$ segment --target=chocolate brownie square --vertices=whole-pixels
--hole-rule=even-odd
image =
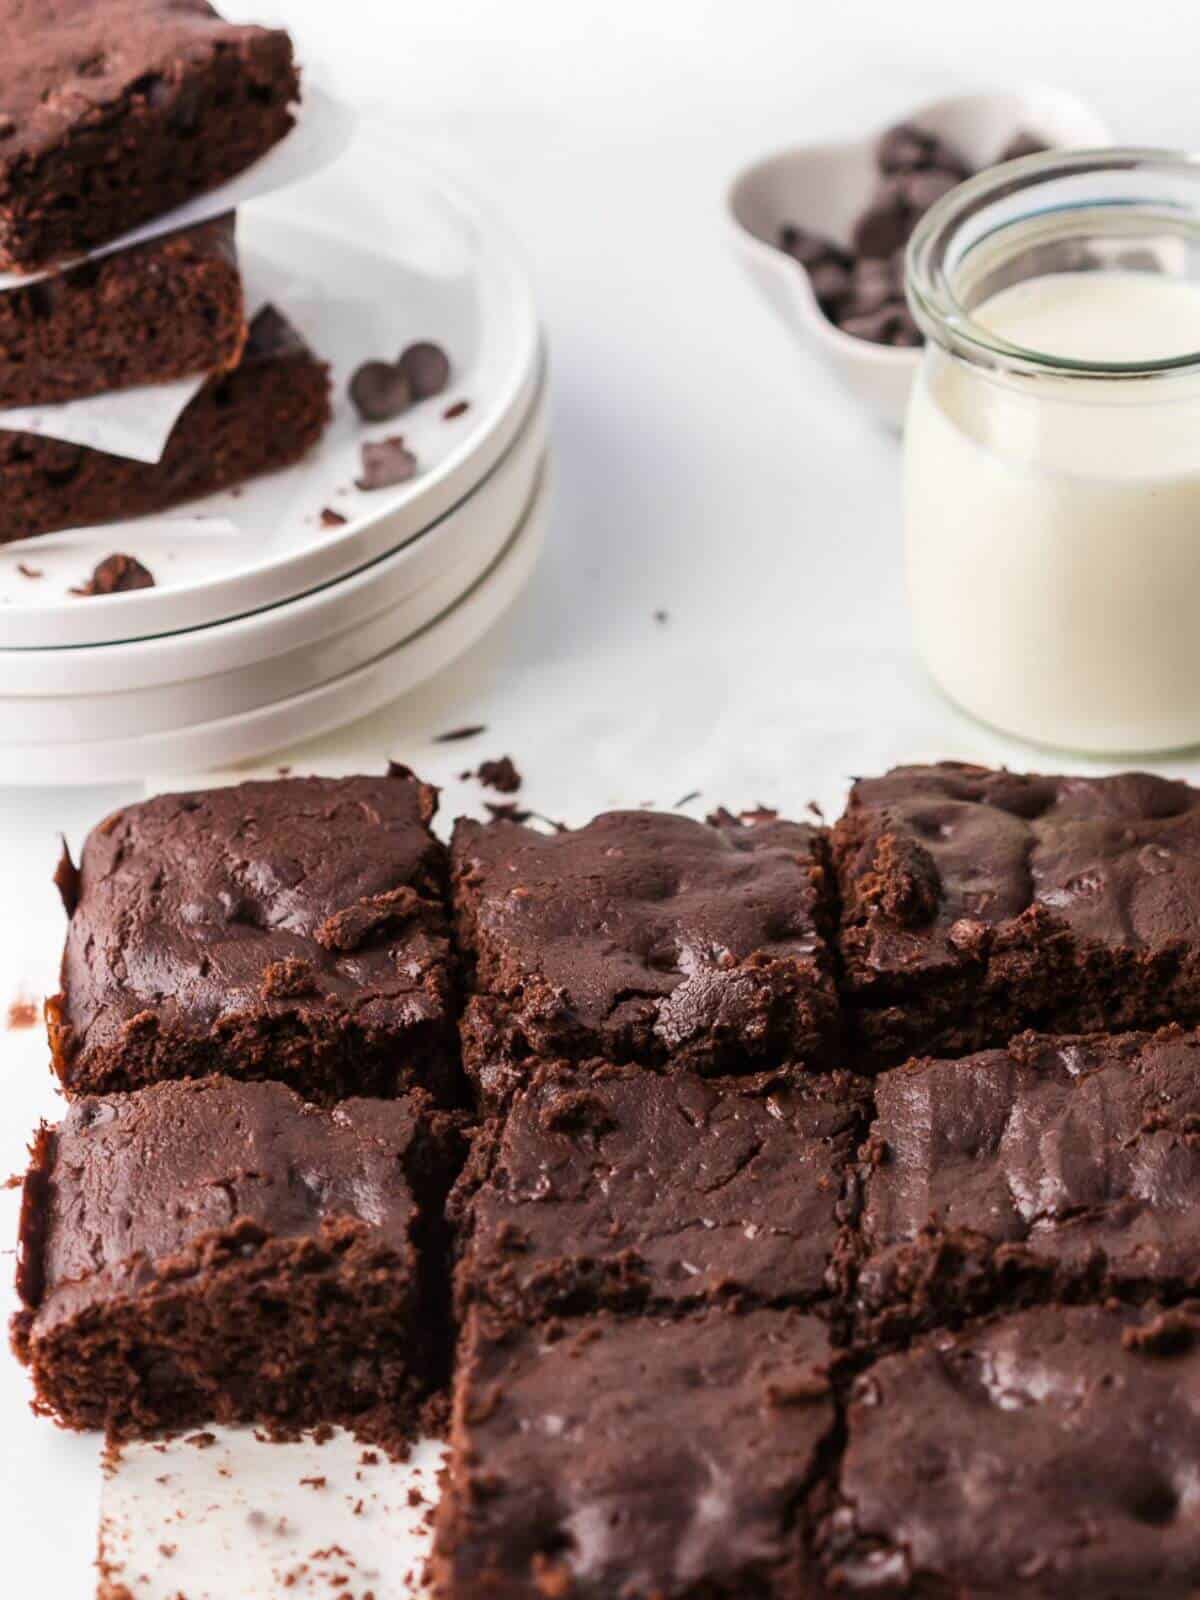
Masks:
[[[0,544],[58,529],[96,524],[160,511],[296,463],[317,444],[331,416],[329,371],[280,313],[268,306],[253,319],[241,361],[232,372],[215,375],[183,412],[158,463],[143,463],[50,438],[17,432],[0,432]]]
[[[0,0],[0,267],[33,270],[98,246],[239,174],[290,131],[300,84],[286,31],[227,23],[203,0]]]
[[[237,365],[247,336],[235,238],[235,218],[230,215],[0,294],[0,409],[66,402],[125,389],[227,370]]]
[[[105,1428],[121,1438],[207,1421],[266,1421],[289,1428],[373,1417],[397,1437],[413,1426],[448,1335],[427,1253],[438,1245],[442,1202],[458,1155],[454,1114],[435,1112],[421,1091],[395,1101],[348,1100],[329,1112],[305,1103],[286,1086],[213,1077],[76,1102],[60,1127],[39,1132],[24,1187],[13,1345],[32,1372],[38,1407],[72,1428]]]
[[[907,1352],[886,1357],[858,1379],[852,1391],[836,1500],[818,1539],[830,1587],[838,1596],[1027,1597],[1031,1600],[1179,1600],[1194,1592],[1200,1565],[1200,1524],[1195,1509],[1200,1443],[1200,1323],[1190,1311],[1048,1306],[1019,1312],[959,1334],[944,1332]]]
[[[458,1095],[444,848],[430,831],[437,792],[398,767],[389,776],[285,779],[165,796],[116,811],[90,833],[77,872],[66,859],[59,874],[70,917],[59,993],[47,1006],[55,1070],[69,1095],[135,1088],[155,1080],[213,1074],[287,1080],[311,1099],[328,1102],[354,1094],[389,1095],[421,1085],[445,1099]]]
[[[791,1077],[772,1074],[721,1080],[592,1062],[545,1064],[514,1097],[506,1120],[493,1122],[479,1137],[451,1204],[462,1251],[457,1276],[460,1307],[483,1300],[504,1314],[534,1320],[551,1313],[641,1307],[664,1310],[731,1298],[758,1303],[809,1304],[823,1296],[844,1210],[842,1181],[867,1118],[866,1082],[846,1075]]]
[[[830,1373],[833,1360],[824,1324],[800,1311],[720,1311],[698,1314],[684,1321],[599,1316],[567,1324],[497,1331],[477,1310],[468,1321],[457,1378],[446,1489],[437,1516],[433,1562],[435,1591],[448,1600],[569,1596],[573,1600],[742,1600],[808,1596],[802,1528],[807,1498],[836,1425]]]
[[[880,1076],[853,1248],[860,1260],[855,1289],[861,1326],[873,1341],[989,1308],[1036,1298],[1174,1297],[1200,1291],[1200,1239],[1194,1216],[1200,1189],[1200,1035],[1174,1027],[1157,1034],[1069,1037],[1021,1036],[1008,1047],[957,1060],[920,1060]]]
[[[1200,1020],[1200,790],[1140,772],[1100,778],[1023,775],[952,763],[905,768],[855,784],[847,811],[833,832],[833,851],[842,907],[840,940],[848,1013],[864,1044],[883,1062],[916,1052],[951,1055],[1002,1043],[1027,1027],[1053,1033],[1116,1030]]]
[[[530,1057],[633,1061],[667,1070],[718,1073],[823,1061],[836,1031],[837,1008],[826,936],[830,915],[823,835],[819,829],[766,815],[743,822],[723,812],[706,824],[680,815],[624,811],[603,814],[581,829],[546,834],[514,822],[458,822],[451,847],[456,922],[460,941],[474,968],[475,990],[463,1023],[465,1065],[486,1104],[499,1105],[529,1073]]]

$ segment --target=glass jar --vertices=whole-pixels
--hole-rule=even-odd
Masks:
[[[917,648],[934,678],[955,703],[991,725],[1037,743],[1086,752],[1156,752],[1200,743],[1200,159],[1150,151],[1108,150],[1031,157],[988,171],[958,188],[927,212],[908,247],[907,295],[928,342],[910,406],[905,443],[905,532],[908,587]]]

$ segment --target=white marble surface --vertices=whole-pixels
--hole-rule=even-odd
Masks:
[[[948,753],[1036,761],[957,718],[928,688],[910,659],[901,583],[897,443],[871,423],[753,297],[726,247],[720,203],[725,178],[753,155],[792,141],[851,132],[955,86],[1044,77],[1089,97],[1120,134],[1140,143],[1187,144],[1194,136],[1194,71],[1200,16],[1158,0],[1131,9],[1099,0],[1009,0],[1002,10],[927,0],[888,9],[866,0],[819,6],[788,0],[510,0],[450,0],[420,8],[369,0],[238,0],[229,12],[285,19],[346,92],[390,115],[397,132],[488,192],[525,242],[537,275],[555,366],[558,502],[550,547],[531,589],[500,629],[443,678],[389,713],[279,761],[337,771],[398,756],[441,782],[484,756],[511,752],[526,773],[529,803],[575,820],[610,803],[672,802],[698,788],[697,813],[712,803],[838,804],[848,776],[894,758]],[[91,1594],[99,1483],[95,1446],[29,1417],[23,1375],[0,1361],[0,1517],[8,1590],[73,1599]],[[72,839],[133,790],[0,792],[0,838],[7,909],[0,923],[0,1006],[23,988],[42,995],[52,979],[63,922],[49,885],[60,830]],[[19,1168],[33,1121],[56,1113],[37,1032],[0,1034],[0,1071],[7,1095],[0,1174]],[[275,1600],[272,1587],[243,1585],[236,1560],[225,1554],[211,1596]],[[432,745],[431,734],[480,721],[489,731],[469,745]],[[450,816],[478,791],[451,782],[443,809]],[[16,1195],[0,1195],[0,1234],[12,1238]]]

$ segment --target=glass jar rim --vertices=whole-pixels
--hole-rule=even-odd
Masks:
[[[993,167],[963,182],[937,201],[921,218],[908,243],[905,256],[905,290],[914,317],[927,338],[973,364],[1019,375],[1131,380],[1200,372],[1200,351],[1140,362],[1081,361],[1023,346],[993,332],[976,319],[955,290],[949,251],[959,231],[991,206],[1059,180],[1090,177],[1107,172],[1128,174],[1156,170],[1195,185],[1195,207],[1188,212],[1174,207],[1171,219],[1177,228],[1184,222],[1200,243],[1200,154],[1144,147],[1107,147],[1094,149],[1041,152]],[[1138,200],[1090,200],[1089,211],[1111,208],[1113,217],[1128,217]],[[979,240],[1022,227],[1052,207],[1000,222]],[[1064,215],[1080,208],[1065,205]]]

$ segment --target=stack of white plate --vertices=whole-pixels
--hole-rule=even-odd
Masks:
[[[246,281],[268,282],[286,313],[333,368],[335,420],[314,456],[293,469],[160,517],[43,537],[0,548],[0,783],[86,783],[138,778],[155,771],[196,771],[258,756],[362,715],[413,687],[475,643],[519,593],[534,565],[544,531],[548,469],[545,353],[527,277],[503,230],[446,181],[393,151],[372,152],[359,143],[347,158],[313,180],[260,202],[243,216],[239,232]],[[449,390],[389,423],[366,426],[345,398],[348,376],[367,359],[390,359],[419,338],[441,343],[453,363]],[[357,487],[362,442],[401,434],[420,464],[407,484],[370,493]],[[73,596],[98,560],[118,550],[138,557],[155,575],[155,588],[104,597]]]

